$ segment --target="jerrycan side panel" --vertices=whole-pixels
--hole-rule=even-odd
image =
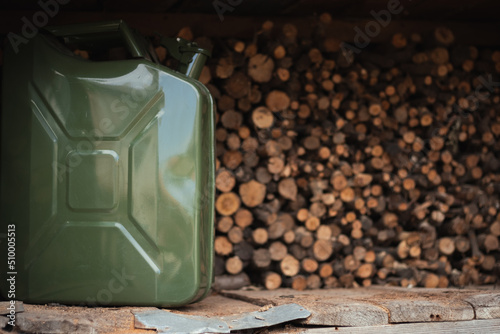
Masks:
[[[210,288],[213,232],[213,113],[210,96],[204,87],[168,69],[143,60],[114,61],[99,63],[84,61],[63,53],[45,37],[38,36],[15,57],[6,56],[6,60],[16,65],[4,74],[4,86],[9,77],[18,74],[19,83],[4,91],[6,95],[2,123],[2,211],[6,218],[1,225],[5,230],[7,222],[16,224],[17,250],[17,298],[33,302],[57,302],[85,304],[174,306],[191,302]],[[0,287],[4,296],[9,292],[3,276]],[[23,65],[25,70],[16,73]]]
[[[194,216],[200,221],[196,225],[200,227],[199,235],[201,236],[199,241],[200,267],[201,280],[200,283],[200,290],[194,301],[201,300],[209,294],[213,278],[214,242],[215,192],[215,112],[214,108],[215,104],[210,93],[206,87],[197,80],[188,78],[191,83],[196,89],[199,95],[198,104],[199,104],[200,116],[197,121],[196,140],[196,159],[197,188],[196,193],[198,197],[196,200],[196,208],[200,212]]]
[[[168,245],[181,244],[185,247],[191,243],[194,248],[178,253],[181,257],[175,258],[173,253],[166,250],[164,253],[167,257],[164,264],[173,270],[161,278],[158,286],[160,295],[170,290],[168,281],[176,281],[175,286],[186,289],[193,285],[185,271],[176,273],[178,264],[187,264],[194,258],[192,271],[197,275],[198,291],[193,290],[192,301],[202,298],[209,292],[212,280],[214,207],[215,184],[214,119],[213,101],[206,87],[197,81],[175,72],[169,74],[164,66],[153,65],[161,70],[159,83],[165,95],[165,103],[164,112],[153,121],[158,128],[158,142],[160,146],[158,150],[159,182],[159,198],[164,205],[159,207],[159,216],[171,218],[171,223],[164,225],[166,233],[159,233],[166,238],[161,244]],[[174,75],[181,83],[176,83],[172,80]],[[189,110],[196,110],[196,113],[184,112]]]

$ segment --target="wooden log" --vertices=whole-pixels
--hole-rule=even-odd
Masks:
[[[254,180],[240,185],[239,190],[240,197],[242,202],[248,207],[255,207],[263,202],[266,194],[266,186]]]
[[[267,129],[271,127],[273,125],[274,121],[274,117],[271,111],[267,108],[263,106],[261,106],[257,108],[252,112],[252,119],[253,123],[257,128],[262,129]]]
[[[228,78],[232,75],[234,71],[234,67],[233,62],[231,57],[227,57],[225,58],[220,58],[218,63],[216,67],[215,73],[218,78],[224,79]]]
[[[242,123],[243,119],[241,113],[237,112],[233,110],[226,110],[222,115],[220,120],[223,126],[227,129],[231,129],[238,130]]]
[[[320,289],[322,286],[322,280],[320,276],[316,274],[310,274],[312,275],[308,275],[306,279],[307,283],[307,288],[310,289]]]
[[[224,217],[220,217],[217,221],[217,231],[224,233],[226,233],[233,227],[233,223],[234,223],[232,218],[228,216],[222,216]]]
[[[453,239],[448,237],[444,237],[439,239],[438,244],[439,250],[442,254],[446,255],[450,255],[454,253],[455,249],[455,244]]]
[[[286,227],[284,222],[279,220],[277,220],[269,225],[268,228],[268,238],[272,240],[277,239],[282,237],[286,231]]]
[[[234,275],[239,274],[243,269],[243,263],[239,257],[238,256],[234,256],[227,259],[225,264],[225,268],[228,273]]]
[[[252,231],[252,239],[254,243],[258,245],[262,245],[265,244],[268,240],[268,233],[266,229],[264,228],[258,228]]]
[[[470,249],[470,239],[464,236],[457,236],[455,239],[455,247],[457,251],[461,253],[465,253],[469,251]]]
[[[278,241],[276,241],[270,244],[269,248],[270,256],[273,261],[279,261],[283,260],[286,255],[288,254],[288,250],[286,246],[282,242]]]
[[[216,254],[225,256],[231,254],[233,250],[233,246],[226,236],[218,236],[215,238],[214,245],[214,250]]]
[[[230,229],[227,233],[227,237],[230,242],[234,245],[238,244],[243,241],[244,237],[244,234],[242,229],[238,226],[234,226],[230,228]]]
[[[316,231],[320,226],[321,222],[319,218],[315,216],[310,216],[305,222],[305,227],[310,231]],[[323,237],[319,239],[321,239],[325,240],[327,238]]]
[[[326,261],[332,255],[333,251],[333,247],[331,241],[327,240],[316,240],[318,241],[314,242],[313,249],[314,257],[319,261]]]
[[[353,272],[357,270],[361,264],[359,260],[358,260],[352,255],[348,255],[344,258],[343,263],[344,269],[349,272]]]
[[[279,183],[278,189],[279,193],[282,197],[290,200],[295,201],[297,197],[298,189],[294,178],[284,178],[286,179],[282,179]]]
[[[288,95],[284,92],[277,90],[273,90],[267,95],[266,100],[266,105],[269,109],[270,111],[274,112],[278,112],[286,110],[289,107],[290,103],[290,99]]]
[[[491,235],[499,237],[500,235],[500,221],[498,220],[497,220],[490,225],[489,230]]]
[[[234,220],[236,225],[243,229],[251,225],[253,221],[253,217],[252,213],[248,210],[243,208],[239,208],[234,215]]]
[[[359,278],[366,279],[371,278],[376,272],[375,265],[374,267],[373,263],[363,263],[363,264],[359,266],[355,273],[355,276]]]
[[[236,194],[232,192],[227,192],[229,193],[224,193],[218,196],[217,201],[216,199],[215,207],[218,213],[225,216],[229,216],[233,214],[239,209],[240,205],[240,199]]]
[[[249,243],[244,240],[239,243],[234,245],[233,247],[233,251],[234,255],[238,256],[242,261],[247,262],[251,260],[253,256],[254,250],[253,246]]]
[[[271,258],[269,250],[266,248],[260,248],[253,251],[252,262],[255,267],[259,269],[266,269],[270,266],[271,262]]]
[[[292,277],[291,281],[291,285],[292,289],[296,290],[301,291],[305,290],[307,287],[307,280],[305,276],[301,275],[296,275]]]
[[[290,277],[297,275],[300,269],[300,263],[296,258],[291,255],[286,255],[280,263],[280,268],[283,275]]]
[[[250,285],[250,279],[246,273],[242,272],[236,275],[216,275],[212,287],[215,291],[230,290],[238,290],[249,285]]]
[[[500,249],[500,244],[497,236],[496,236],[492,234],[480,234],[482,235],[478,236],[478,240],[480,247],[486,251],[486,253],[490,253],[491,251],[495,251],[499,249]]]
[[[243,157],[241,152],[239,151],[233,151],[229,150],[224,152],[222,160],[223,164],[223,165],[229,169],[234,170],[242,163]]]
[[[251,83],[247,76],[242,72],[237,72],[232,74],[225,84],[224,87],[228,95],[236,99],[242,98],[248,95],[251,87]]]
[[[270,271],[263,273],[263,277],[264,285],[267,290],[273,290],[277,289],[281,286],[282,282],[282,280],[281,275],[275,272]]]
[[[312,233],[301,226],[294,230],[296,238],[295,242],[299,244],[304,248],[308,248],[312,246],[314,242],[314,238]]]
[[[311,258],[303,258],[301,262],[301,266],[304,271],[308,273],[315,273],[318,268],[318,263],[315,259]]]
[[[434,288],[438,287],[439,283],[439,276],[433,273],[429,273],[431,272],[424,274],[422,281],[422,286],[426,288]]]
[[[290,231],[285,232],[283,236],[283,241],[287,244],[291,244],[295,241],[296,237],[295,232],[292,230],[288,230]]]
[[[333,273],[333,268],[331,264],[327,263],[322,263],[319,267],[319,276],[322,278],[326,278],[331,277],[331,276]]]
[[[267,82],[271,80],[274,68],[274,62],[271,57],[263,54],[256,54],[250,58],[248,65],[248,74],[254,81],[258,83],[262,83]]]

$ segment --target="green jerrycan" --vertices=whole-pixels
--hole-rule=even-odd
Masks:
[[[147,41],[121,21],[65,26],[45,29],[20,48],[8,46],[4,54],[2,111],[0,271],[0,288],[4,298],[34,303],[58,303],[84,305],[124,305],[179,306],[199,300],[208,294],[212,282],[214,199],[214,110],[211,94],[197,79],[209,53],[193,44],[180,39],[161,39],[169,53],[179,61],[178,71],[160,65]],[[121,60],[97,61],[80,58],[70,51],[73,46],[85,50],[98,50],[117,46],[128,51],[129,56]]]

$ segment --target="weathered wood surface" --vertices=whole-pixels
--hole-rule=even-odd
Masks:
[[[380,293],[373,296],[372,301],[376,304],[385,307],[390,313],[390,323],[424,322],[439,321],[461,321],[474,319],[474,309],[472,305],[464,300],[464,296],[474,292],[463,291],[454,289],[414,289],[414,291],[408,289],[394,288],[372,287],[370,291],[379,291]]]
[[[0,304],[0,315],[5,315],[10,313],[10,308],[11,306],[10,301],[1,301]],[[15,305],[15,312],[17,313],[22,312],[24,311],[24,307],[22,302],[18,301],[16,301],[14,305]]]
[[[474,307],[476,319],[493,319],[500,318],[500,293],[482,293],[469,296],[463,300],[470,303]]]
[[[282,289],[275,291],[224,291],[224,295],[260,305],[272,304],[279,305],[293,302],[302,305],[312,312],[312,316],[303,323],[312,325],[339,326],[368,326],[388,324],[416,322],[455,321],[464,321],[478,319],[487,319],[500,318],[499,311],[500,290],[493,290],[489,291],[479,290],[443,289],[414,289],[375,287],[355,289],[338,289],[297,291],[290,289]]]
[[[468,321],[446,322],[418,323],[412,323],[389,325],[385,325],[365,327],[345,327],[313,328],[300,331],[295,333],[306,334],[324,334],[328,333],[357,334],[377,334],[381,333],[390,334],[400,334],[404,333],[421,334],[435,333],[442,334],[446,333],[461,334],[488,334],[500,332],[500,319],[492,319],[490,320],[476,320]],[[286,333],[277,331],[272,334]]]
[[[170,310],[175,313],[192,315],[210,317],[218,317],[235,315],[257,311],[260,309],[260,306],[239,300],[218,295],[212,295],[199,302],[175,309]]]
[[[471,305],[475,313],[475,319],[496,319],[500,318],[500,289],[497,288],[493,289],[492,288],[486,289],[483,287],[479,287],[475,289],[429,289],[421,288],[414,291],[398,287],[380,287],[374,286],[369,288],[372,290],[385,291],[391,294],[395,292],[398,294],[398,298],[402,299],[407,298],[412,298],[416,293],[421,297],[428,298],[435,302],[439,301],[441,305],[446,305],[445,303],[448,301],[453,303],[457,301],[461,303],[465,302]],[[440,313],[434,313],[435,315]]]
[[[211,295],[199,303],[169,310],[174,313],[210,317],[221,317],[256,311],[268,306],[296,303],[308,309],[313,314],[301,325],[328,326],[340,326],[324,328],[300,328],[301,333],[383,333],[500,333],[500,289],[415,289],[377,287],[353,289],[331,289],[299,291],[289,289],[259,291],[224,291],[222,295]],[[63,332],[84,333],[149,333],[149,331],[134,329],[132,311],[137,310],[145,311],[155,309],[150,307],[91,308],[74,306],[64,306],[34,305],[24,304],[25,311],[17,314],[17,330],[27,333]],[[285,327],[271,330],[270,333],[299,332],[299,329],[290,324]]]
[[[121,333],[139,334],[144,333],[150,333],[152,331],[134,328],[134,320],[133,311],[140,311],[157,310],[153,307],[95,307],[36,305],[24,304],[24,311],[16,314],[16,331],[24,333]],[[229,298],[218,295],[213,295],[197,303],[183,307],[169,310],[175,313],[199,316],[216,317],[235,315],[258,311],[260,306]],[[0,331],[6,325],[6,321],[0,321]],[[0,316],[0,320],[5,320],[6,318]]]
[[[384,324],[388,324],[388,313],[381,307],[365,302],[360,302],[352,301],[345,303],[339,301],[335,302],[329,301],[328,300],[323,303],[312,303],[303,299],[300,299],[300,303],[313,313],[310,318],[304,322],[310,325],[338,324],[338,326],[370,326]]]
[[[353,299],[356,295],[359,297],[368,296],[364,293],[358,294],[358,289],[320,290],[298,291],[291,289],[278,289],[280,290],[254,291],[226,291],[222,293],[226,296],[239,299],[262,306],[270,304],[275,305],[281,305],[289,303],[296,303],[303,306],[312,313],[311,317],[302,322],[311,325],[327,325],[350,326],[367,326],[385,324],[389,323],[388,313],[384,308],[367,301]]]
[[[56,305],[58,306],[24,304],[24,312],[16,314],[16,326],[13,332],[28,333],[80,333],[84,334],[93,333],[129,333],[133,334],[146,333],[150,333],[150,331],[134,329],[134,317],[131,312],[135,310],[142,310],[146,311],[156,309],[151,307],[118,307],[114,308],[102,307],[92,307],[70,306]]]
[[[436,321],[455,321],[474,320],[474,311],[471,305],[462,301],[454,299],[449,301],[437,299],[438,300],[420,300],[416,299],[404,300],[394,300],[375,302],[378,304],[387,308],[390,313],[390,323],[426,322]]]

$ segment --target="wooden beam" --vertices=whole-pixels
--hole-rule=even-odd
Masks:
[[[205,36],[219,38],[239,38],[243,39],[252,38],[260,29],[263,22],[267,19],[271,19],[275,24],[275,29],[279,29],[286,23],[293,22],[297,27],[300,35],[309,36],[315,27],[310,17],[270,17],[263,16],[243,17],[227,14],[222,22],[214,11],[214,14],[162,14],[119,12],[67,12],[61,11],[50,20],[49,24],[56,25],[123,19],[130,25],[145,34],[150,34],[158,32],[168,36],[176,34],[182,27],[189,26],[193,29],[195,36]],[[395,33],[402,33],[406,35],[416,32],[424,35],[432,33],[437,26],[447,26],[454,32],[457,43],[469,44],[479,46],[491,46],[500,45],[497,37],[500,32],[500,22],[475,22],[471,24],[467,22],[438,22],[393,20],[387,27],[381,28],[380,33],[370,40],[375,43],[389,41]],[[326,28],[328,35],[351,43],[356,35],[354,28],[358,27],[363,31],[367,23],[374,20],[334,20]],[[7,34],[11,32],[19,32],[24,24],[21,18],[25,17],[29,22],[33,21],[34,11],[4,11],[0,23],[0,34]]]

